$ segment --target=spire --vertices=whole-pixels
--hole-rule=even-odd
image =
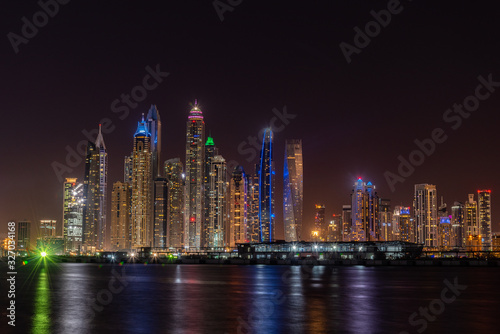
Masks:
[[[106,147],[103,139],[101,127],[101,124],[99,124],[99,130],[97,138],[95,143],[96,147],[103,148],[106,150]]]
[[[138,126],[136,131],[134,135],[134,137],[141,136],[151,137],[151,134],[145,121],[144,120],[144,113],[142,113],[142,121],[140,122],[138,122]]]
[[[210,136],[208,136],[205,146],[214,146],[214,142],[212,137]]]
[[[144,122],[144,113],[142,113],[142,122]]]
[[[195,99],[195,103],[190,112],[190,114],[188,117],[189,120],[203,120],[203,114],[198,105],[197,99]]]

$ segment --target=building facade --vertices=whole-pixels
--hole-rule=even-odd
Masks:
[[[185,247],[194,248],[200,248],[201,242],[202,225],[204,217],[204,164],[205,160],[204,156],[205,150],[204,144],[205,130],[205,126],[202,113],[196,101],[188,117],[186,133],[186,155],[185,190],[184,213],[185,225],[184,229],[185,237]]]
[[[184,208],[184,181],[183,166],[179,157],[165,161],[165,176],[167,180],[167,186],[168,188],[167,193],[168,197],[167,204],[167,246],[170,247],[179,248],[184,246],[184,216],[183,212]]]
[[[127,182],[120,182],[118,181],[113,184],[111,199],[111,231],[110,239],[111,245],[110,249],[113,251],[121,251],[131,249],[131,234],[132,230],[131,219],[131,185]]]
[[[275,175],[273,157],[273,134],[272,129],[268,128],[264,130],[261,150],[260,155],[258,175],[259,177],[259,222],[260,242],[270,242],[274,240],[275,236],[275,223],[274,200]]]
[[[437,221],[437,193],[435,185],[425,184],[415,184],[414,203],[414,217],[417,227],[417,242],[425,245],[423,246],[429,248],[437,247],[439,243]]]
[[[302,144],[301,140],[294,139],[292,140],[286,140],[285,147],[284,170],[284,184],[283,205],[285,232],[285,241],[289,242],[302,240],[302,226],[303,204],[303,167]]]

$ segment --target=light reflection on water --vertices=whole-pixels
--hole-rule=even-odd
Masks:
[[[60,264],[57,271],[46,267],[39,268],[32,283],[27,285],[19,299],[19,314],[33,314],[28,321],[19,322],[20,330],[37,334],[54,333],[235,333],[307,333],[342,332],[346,333],[417,332],[408,322],[409,315],[428,305],[431,300],[439,298],[445,278],[459,277],[459,281],[470,286],[454,303],[446,306],[446,310],[427,329],[428,334],[445,329],[449,331],[492,332],[496,325],[496,310],[500,309],[500,295],[498,285],[500,270],[493,268],[476,268],[354,267],[245,266],[215,265],[151,265],[99,266],[92,264]],[[96,298],[98,292],[108,288],[113,269],[119,272],[125,270],[126,287],[121,292],[113,294],[110,302],[99,311],[95,311],[88,301]],[[476,321],[478,313],[468,305],[481,305],[480,324]],[[20,282],[29,276],[29,269],[17,276]]]

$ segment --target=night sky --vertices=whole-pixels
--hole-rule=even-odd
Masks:
[[[500,83],[500,12],[491,5],[469,1],[403,1],[389,23],[347,62],[339,46],[343,42],[354,45],[355,26],[364,31],[366,24],[374,19],[370,12],[388,8],[388,1],[246,1],[223,13],[222,22],[211,1],[72,1],[59,7],[59,11],[15,52],[8,36],[10,32],[20,35],[24,16],[33,23],[33,15],[41,9],[35,1],[6,1],[1,4],[1,101],[3,138],[0,180],[0,233],[5,234],[7,221],[26,219],[36,222],[41,219],[62,220],[62,187],[52,167],[53,162],[65,163],[67,145],[75,150],[84,136],[81,131],[96,129],[102,119],[109,118],[113,130],[103,134],[109,157],[108,194],[110,198],[113,181],[123,180],[123,157],[131,153],[136,124],[153,103],[157,105],[163,124],[162,160],[178,157],[184,162],[186,121],[191,104],[197,99],[204,113],[207,135],[210,131],[220,153],[228,160],[238,161],[250,173],[257,160],[240,151],[250,148],[248,137],[255,137],[275,116],[273,109],[296,116],[275,137],[277,238],[283,238],[282,209],[282,171],[285,139],[302,139],[304,159],[304,222],[306,232],[313,224],[315,203],[325,203],[328,216],[341,212],[342,205],[349,204],[352,186],[358,176],[375,184],[379,196],[391,199],[393,205],[412,205],[414,183],[433,183],[449,207],[481,188],[492,189],[493,231],[500,231],[499,131],[500,87],[479,105],[455,130],[442,119],[445,111],[474,93],[480,76]],[[413,140],[430,138],[434,128],[442,128],[447,138],[403,183],[397,183],[393,193],[384,178],[386,170],[397,174],[399,154],[406,158],[417,148]],[[113,112],[112,103],[142,83],[148,66],[170,74],[127,114]],[[62,176],[83,178],[84,162]]]

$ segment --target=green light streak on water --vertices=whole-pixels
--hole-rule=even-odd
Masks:
[[[41,268],[41,270],[38,279],[35,295],[34,314],[32,318],[32,334],[49,334],[51,325],[51,316],[50,293],[49,278],[45,268]]]

